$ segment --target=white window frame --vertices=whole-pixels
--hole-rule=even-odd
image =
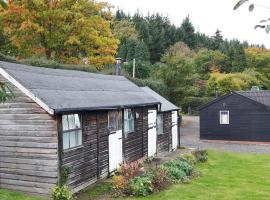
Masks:
[[[83,138],[82,129],[82,117],[81,115],[77,113],[73,113],[73,114],[62,115],[62,123],[63,141],[63,149],[64,151],[82,146],[83,142],[82,136]],[[70,124],[69,117],[73,117],[74,119],[74,123],[75,127],[71,127],[70,129],[69,124]],[[65,142],[68,138],[68,144],[66,147]],[[65,117],[67,120],[67,124],[64,123]],[[79,127],[76,127],[76,123],[77,123],[79,122]],[[74,141],[70,138],[73,137],[74,137]],[[79,121],[75,121],[77,120],[75,119],[79,119]],[[69,126],[67,127],[65,127],[65,125]]]
[[[228,110],[222,110],[219,112],[220,124],[222,125],[226,125],[230,124],[230,119],[229,121],[230,115],[230,114]],[[222,113],[226,113],[228,117],[228,119],[227,123],[223,123],[222,118]]]
[[[157,134],[160,135],[164,134],[164,117],[163,113],[159,113],[158,115],[157,113]],[[159,117],[161,117],[162,122],[159,121]],[[160,127],[162,127],[162,131],[161,132]],[[163,126],[160,126],[161,125]]]
[[[134,114],[135,114],[131,108],[127,108],[129,109],[124,109],[124,133],[127,134],[135,132],[135,118]],[[126,122],[130,123],[134,123],[132,125],[133,129],[131,130],[127,130],[126,127]],[[132,113],[132,117],[130,118],[126,118],[126,112],[127,112],[130,111]]]

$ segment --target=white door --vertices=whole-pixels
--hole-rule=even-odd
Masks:
[[[177,148],[178,144],[178,120],[177,111],[172,111],[172,150],[175,150]]]
[[[148,110],[148,156],[151,157],[156,155],[157,147],[156,148],[157,140],[157,130],[156,125],[157,115],[157,111],[155,110]]]
[[[110,111],[108,114],[108,128],[110,132],[109,137],[109,172],[112,172],[116,170],[123,161],[123,149],[122,142],[123,144],[122,131],[122,115],[121,111]]]
[[[118,130],[118,131],[110,133],[109,138],[109,171],[112,172],[116,170],[123,161],[123,157],[122,140],[123,142],[122,135],[122,130]]]

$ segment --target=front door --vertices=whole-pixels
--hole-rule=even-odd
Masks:
[[[156,110],[148,110],[148,157],[151,157],[156,155],[157,149],[156,144],[157,146],[157,132],[156,128],[157,112]]]
[[[109,137],[109,172],[112,172],[116,170],[123,161],[123,149],[122,142],[123,144],[122,133],[122,112],[120,111],[110,111],[108,114],[108,128],[110,132]]]
[[[172,150],[173,150],[177,149],[178,143],[178,122],[177,122],[178,120],[177,111],[172,111]]]

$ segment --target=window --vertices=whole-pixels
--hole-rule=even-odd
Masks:
[[[159,135],[164,133],[163,130],[163,114],[158,114],[157,117],[157,134]]]
[[[220,111],[220,124],[229,124],[229,111]]]
[[[110,132],[116,131],[118,130],[122,130],[122,112],[118,111],[109,111],[108,114],[108,128]]]
[[[131,109],[125,109],[124,112],[124,131],[125,133],[129,133],[134,131],[134,114]]]
[[[81,120],[79,114],[72,114],[68,115],[63,115],[62,118],[63,137],[63,148],[64,150],[72,148],[78,146],[82,145],[82,135]]]

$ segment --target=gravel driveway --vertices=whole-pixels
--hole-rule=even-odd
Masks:
[[[207,141],[200,141],[199,136],[199,117],[195,116],[183,116],[183,123],[181,127],[180,134],[181,135],[180,142],[181,146],[186,147],[204,149],[216,149],[228,151],[246,152],[259,153],[270,153],[270,144],[247,144],[231,143],[219,141],[218,142],[212,141],[211,142]]]

